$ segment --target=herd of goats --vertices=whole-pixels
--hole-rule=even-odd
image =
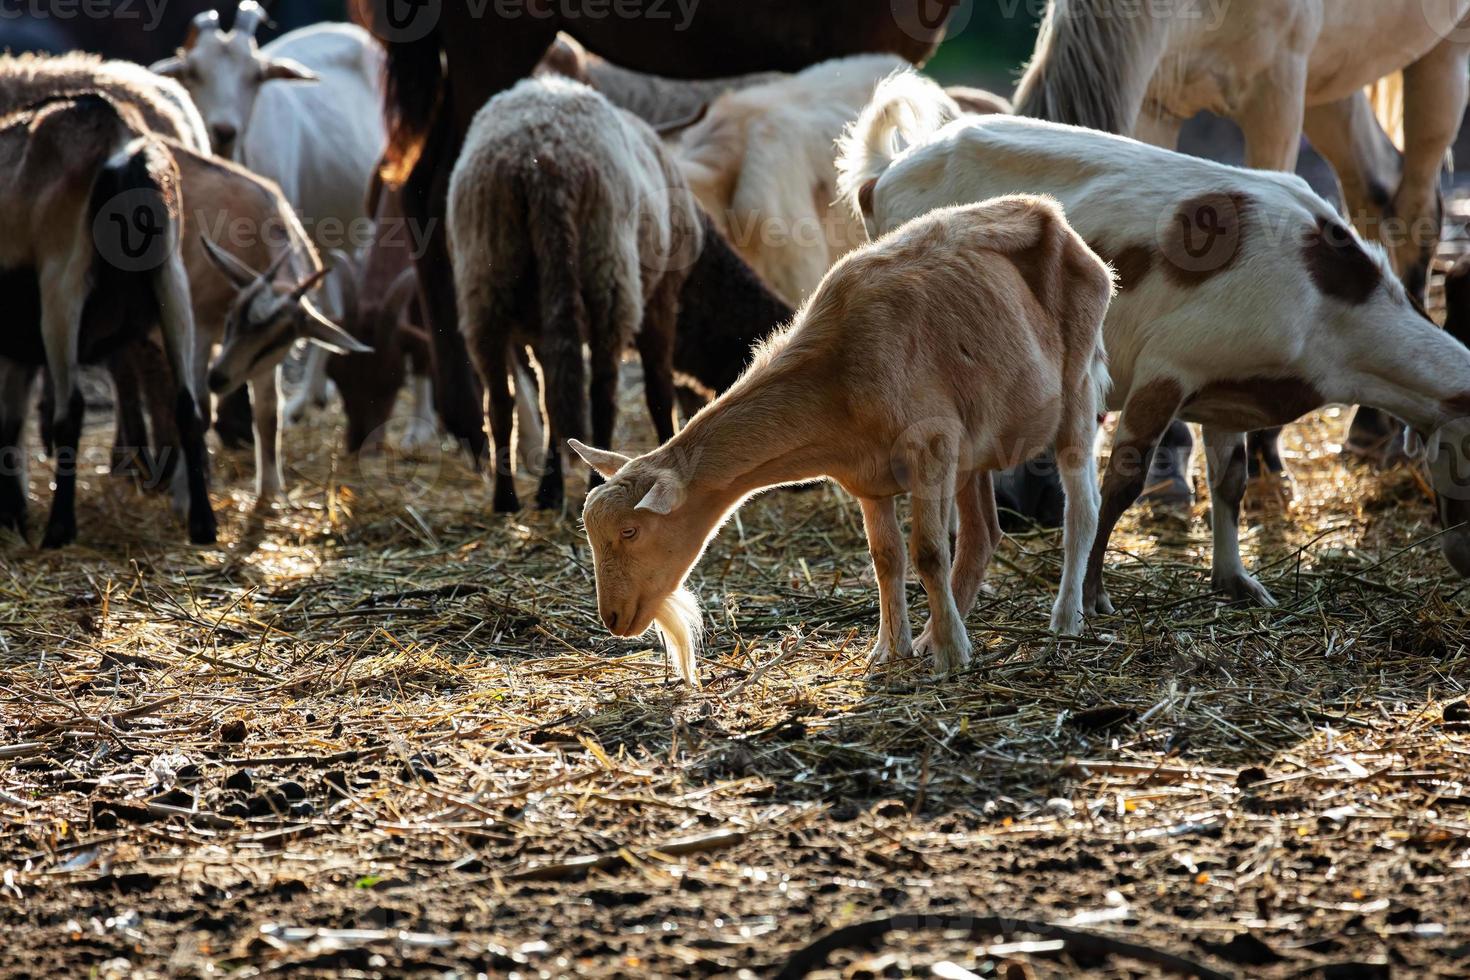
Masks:
[[[873,664],[918,655],[948,673],[971,659],[965,624],[1001,535],[996,493],[1030,516],[1048,495],[1062,501],[1062,575],[1050,627],[1065,635],[1113,609],[1102,580],[1108,540],[1122,513],[1149,487],[1183,479],[1192,422],[1201,425],[1213,516],[1213,588],[1238,601],[1275,602],[1241,562],[1237,525],[1248,482],[1281,473],[1275,429],[1330,402],[1361,406],[1354,445],[1429,461],[1448,562],[1470,576],[1470,265],[1450,272],[1448,330],[1432,322],[1422,305],[1442,220],[1440,169],[1466,107],[1470,0],[1235,0],[1211,23],[1202,4],[1052,0],[1015,100],[936,84],[916,70],[944,36],[922,0],[770,3],[705,0],[687,22],[490,17],[447,4],[417,28],[361,2],[353,24],[316,25],[258,46],[263,10],[247,0],[227,32],[214,12],[199,15],[176,56],[148,68],[81,55],[0,57],[0,273],[13,317],[0,338],[0,527],[25,531],[24,423],[43,367],[42,434],[57,466],[45,547],[72,542],[83,364],[106,364],[116,388],[115,466],[171,487],[193,543],[213,542],[206,426],[254,440],[257,502],[268,505],[282,493],[280,427],[325,399],[329,377],[343,400],[349,452],[375,449],[406,379],[414,392],[409,447],[450,433],[490,475],[496,512],[518,510],[517,472],[535,471],[539,507],[562,509],[567,452],[593,469],[583,515],[595,562],[598,615],[620,637],[659,629],[679,676],[694,685],[701,605],[683,584],[717,529],[747,498],[767,488],[830,479],[860,501],[881,601]],[[634,348],[659,448],[633,459],[613,451],[621,362]],[[1236,119],[1247,138],[1247,169],[1175,153],[1181,123],[1204,108]],[[1303,131],[1339,173],[1342,212],[1292,174]],[[903,582],[911,559],[930,603],[929,624],[913,639]],[[287,404],[282,363],[299,340],[309,344],[303,382]],[[1104,414],[1118,416],[1100,489],[1095,447]],[[907,548],[895,504],[900,494],[912,500]],[[246,390],[250,425],[226,429]]]

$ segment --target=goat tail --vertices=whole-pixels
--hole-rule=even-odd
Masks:
[[[915,71],[905,69],[894,73],[879,83],[871,101],[838,141],[838,193],[860,217],[872,217],[872,188],[898,156],[897,137],[910,145],[923,140],[963,113],[958,104],[937,84]]]
[[[1040,27],[1034,55],[1019,82],[1013,102],[1018,115],[1124,135],[1131,134],[1160,61],[1171,22],[1168,14],[1124,15],[1119,0],[1051,0]]]
[[[391,187],[401,186],[417,167],[423,154],[436,137],[436,129],[444,120],[442,105],[446,84],[444,76],[441,15],[434,4],[418,8],[409,25],[393,24],[387,5],[369,0],[352,0],[351,19],[382,40],[386,49],[384,99],[384,114],[390,132],[382,174]],[[420,17],[432,19],[425,23],[418,22]]]
[[[581,272],[581,234],[561,183],[543,175],[526,180],[524,200],[527,209],[524,220],[536,273],[540,313],[539,352],[544,368],[544,402],[558,440],[586,438],[585,421],[588,390],[584,375],[583,344],[590,341]]]
[[[1089,369],[1089,374],[1094,395],[1096,399],[1096,410],[1099,417],[1106,413],[1108,400],[1112,387],[1109,359],[1100,334]]]
[[[174,308],[179,304],[190,307],[189,292],[179,252],[181,217],[180,177],[176,161],[164,145],[149,137],[127,136],[96,170],[88,202],[87,220],[93,243],[92,276],[99,289],[133,291],[133,284],[147,283],[165,331],[165,341],[177,342],[179,359],[173,366],[180,371],[192,356],[193,322],[188,310]]]

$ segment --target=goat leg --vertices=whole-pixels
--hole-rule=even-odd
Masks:
[[[25,416],[35,369],[0,358],[0,528],[24,534],[27,505],[25,454],[22,445]]]
[[[70,544],[76,540],[75,491],[80,437],[85,413],[85,402],[79,389],[73,385],[67,398],[67,406],[64,416],[56,420],[54,425],[55,443],[54,459],[56,487],[53,496],[51,511],[42,542],[44,549],[56,549]]]
[[[207,468],[208,458],[204,440],[205,427],[203,414],[187,386],[180,385],[175,400],[175,423],[183,449],[188,495],[188,530],[190,541],[196,544],[213,544],[217,537],[217,525],[208,494]]]

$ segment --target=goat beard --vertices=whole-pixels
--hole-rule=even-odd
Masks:
[[[702,617],[697,597],[687,588],[681,587],[662,600],[654,619],[655,627],[664,644],[675,672],[690,686],[697,689],[700,685],[696,664],[696,658],[703,635]]]

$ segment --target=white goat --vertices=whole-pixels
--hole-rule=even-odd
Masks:
[[[1214,516],[1213,586],[1233,597],[1274,604],[1269,592],[1247,572],[1239,555],[1237,521],[1246,479],[1244,432],[1286,423],[1329,402],[1372,405],[1404,419],[1428,441],[1428,452],[1454,462],[1435,469],[1445,554],[1456,571],[1470,575],[1470,493],[1464,483],[1470,432],[1470,351],[1437,327],[1397,281],[1383,251],[1342,224],[1333,208],[1296,176],[1224,166],[1099,132],[1013,117],[974,117],[943,125],[956,109],[933,84],[910,72],[885,82],[846,142],[841,165],[844,192],[875,236],[929,210],[1023,189],[1055,196],[1081,235],[1116,266],[1122,282],[1105,324],[1114,385],[1109,407],[1122,412],[1103,488],[1103,512],[1088,569],[1088,609],[1112,610],[1101,577],[1110,531],[1143,487],[1149,454],[1174,416],[1204,425]],[[914,145],[895,155],[893,138],[900,133]]]
[[[716,530],[745,499],[767,487],[830,478],[860,498],[880,593],[881,613],[873,664],[912,653],[933,654],[939,673],[965,666],[972,650],[964,625],[999,537],[990,474],[1056,444],[1067,495],[1062,584],[1051,618],[1053,629],[1069,634],[1080,630],[1086,549],[1095,529],[1098,502],[1092,448],[1107,373],[1100,329],[1112,289],[1112,273],[1073,232],[1054,201],[1019,196],[934,212],[839,261],[789,328],[762,346],[747,374],[663,447],[636,459],[574,443],[573,447],[610,481],[589,495],[583,516],[594,555],[599,613],[614,634],[633,637],[658,624],[680,677],[695,684],[694,643],[699,622],[698,604],[682,585]],[[905,560],[895,498],[904,492],[913,499],[910,550],[930,603],[930,622],[916,648],[912,643],[904,590]],[[958,553],[951,563],[949,524],[951,506],[959,513]]]
[[[193,98],[205,120],[215,151],[276,182],[303,220],[319,251],[349,247],[349,235],[367,224],[366,202],[372,177],[386,145],[386,130],[380,114],[383,50],[364,29],[348,24],[321,24],[295,31],[259,48],[254,34],[265,14],[255,2],[242,2],[231,32],[220,30],[218,14],[210,10],[197,17],[179,54],[153,66],[155,72],[178,80]],[[312,403],[325,403],[325,354],[314,348],[308,357],[305,383],[287,406],[287,418],[298,419]],[[323,305],[327,315],[338,319],[346,312],[341,283],[331,276],[325,283]]]
[[[644,364],[647,401],[661,439],[673,435],[675,317],[681,288],[702,247],[702,227],[696,202],[652,129],[583,84],[557,77],[525,80],[490,101],[476,116],[450,181],[448,234],[453,257],[461,328],[486,388],[496,458],[494,507],[501,512],[518,509],[510,462],[513,400],[508,382],[512,346],[533,347],[543,368],[551,437],[538,503],[545,509],[563,505],[562,443],[586,434],[590,387],[585,377],[583,345],[591,349],[590,407],[593,438],[606,442],[614,432],[619,365],[626,347],[636,339]]]

